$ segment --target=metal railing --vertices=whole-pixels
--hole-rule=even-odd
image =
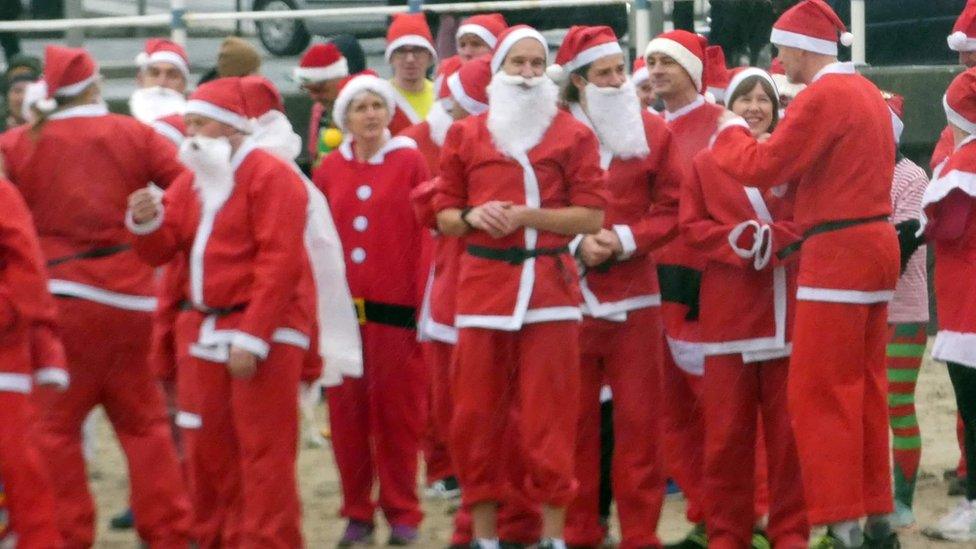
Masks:
[[[365,7],[311,9],[279,11],[187,12],[185,0],[170,0],[170,15],[164,14],[46,20],[0,22],[0,32],[28,33],[58,31],[72,32],[87,28],[150,27],[167,26],[171,27],[171,39],[182,44],[186,43],[188,25],[222,21],[256,21],[310,19],[338,17],[344,18],[373,15],[390,15],[403,12],[424,10],[440,13],[467,13],[488,11],[538,9],[561,7],[613,5],[625,4],[633,11],[630,31],[633,44],[637,51],[642,51],[651,37],[653,12],[659,17],[662,10],[651,10],[651,3],[660,4],[666,0],[493,0],[424,5],[421,0],[408,0],[408,5]],[[851,0],[852,31],[856,37],[852,48],[852,58],[855,63],[865,63],[865,0]],[[669,0],[673,2],[694,0]]]

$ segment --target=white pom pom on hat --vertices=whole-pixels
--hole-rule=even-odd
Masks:
[[[845,46],[849,47],[853,44],[854,40],[854,35],[850,32],[843,32],[840,36],[840,43]]]
[[[548,77],[556,83],[560,83],[564,81],[566,77],[566,73],[563,66],[558,64],[551,64],[546,69],[546,73]]]
[[[951,33],[947,38],[948,45],[954,50],[958,51],[965,45],[968,38],[965,32],[960,31],[956,31]]]
[[[58,105],[57,101],[53,98],[45,98],[37,101],[33,106],[46,115],[52,112],[56,109]]]

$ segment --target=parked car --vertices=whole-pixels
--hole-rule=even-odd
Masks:
[[[872,65],[957,64],[957,54],[948,48],[946,38],[951,32],[954,22],[965,6],[967,0],[866,0],[866,61]],[[845,23],[850,24],[850,0],[828,0]],[[847,48],[842,48],[848,58]]]
[[[361,37],[384,36],[389,17],[380,15],[342,18],[262,21],[257,22],[258,36],[265,48],[274,55],[286,56],[298,54],[308,46],[313,35],[325,36],[337,34],[351,34]],[[622,4],[613,6],[585,6],[502,11],[510,24],[526,23],[542,30],[568,27],[574,24],[609,25],[621,36],[627,32],[627,7]],[[256,11],[265,11],[349,7],[400,5],[406,4],[406,0],[358,0],[354,1],[332,0],[254,0],[251,8]],[[433,29],[437,26],[437,15],[427,14]]]

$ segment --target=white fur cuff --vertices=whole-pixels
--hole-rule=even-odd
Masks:
[[[37,370],[34,374],[34,380],[39,385],[48,385],[53,386],[59,390],[62,391],[68,388],[70,381],[70,376],[66,370],[58,367],[49,366]]]
[[[134,221],[131,210],[126,210],[125,221],[125,226],[134,234],[140,236],[151,234],[160,228],[163,222],[165,209],[160,208],[159,213],[155,218],[147,222],[139,224]]]
[[[232,346],[247,350],[262,360],[266,359],[269,352],[269,344],[263,340],[252,335],[242,332],[236,332],[231,342]]]
[[[622,251],[617,258],[622,260],[627,259],[636,251],[637,245],[632,231],[630,227],[626,225],[613,225],[612,229],[617,235],[622,247]]]

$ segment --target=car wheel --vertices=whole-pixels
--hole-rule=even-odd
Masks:
[[[311,38],[303,22],[299,20],[269,20],[256,22],[259,39],[266,49],[275,56],[288,56],[300,54],[310,43]],[[294,0],[257,0],[254,5],[254,11],[285,11],[298,9]]]

